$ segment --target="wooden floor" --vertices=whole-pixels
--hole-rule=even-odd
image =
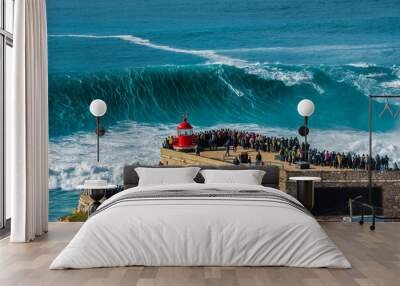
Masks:
[[[10,244],[7,238],[0,241],[0,286],[35,285],[132,285],[165,285],[169,286],[190,285],[225,285],[229,286],[240,285],[356,285],[400,285],[400,223],[379,223],[375,232],[369,230],[368,225],[346,224],[335,222],[325,222],[322,226],[345,254],[354,267],[348,270],[334,269],[310,269],[279,267],[136,267],[78,270],[48,270],[49,264],[73,236],[80,227],[82,223],[50,223],[49,233],[41,239],[29,244]]]

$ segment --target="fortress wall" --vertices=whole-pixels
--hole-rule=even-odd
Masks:
[[[280,177],[280,189],[296,197],[296,183],[289,180],[289,177],[298,176],[312,176],[321,177],[323,181],[314,183],[316,188],[320,187],[327,188],[331,187],[346,188],[359,187],[368,188],[368,171],[344,170],[321,171],[305,170],[293,171],[281,170]],[[400,216],[400,172],[396,171],[375,172],[375,170],[372,174],[373,182],[372,187],[380,187],[382,190],[382,206],[384,210],[384,214],[387,216]]]
[[[337,187],[341,188],[362,187],[368,188],[368,171],[342,169],[342,170],[326,168],[322,169],[314,169],[302,170],[290,168],[278,161],[272,161],[266,163],[280,166],[280,189],[285,192],[296,197],[296,183],[288,179],[293,176],[312,176],[321,177],[322,181],[316,183],[315,187]],[[378,187],[382,188],[382,203],[384,210],[384,214],[388,216],[400,216],[400,172],[396,171],[383,171],[385,172],[373,171],[373,187]],[[161,162],[165,165],[177,165],[181,166],[190,165],[209,165],[213,166],[228,165],[233,165],[226,161],[199,156],[192,153],[187,153],[161,148]]]

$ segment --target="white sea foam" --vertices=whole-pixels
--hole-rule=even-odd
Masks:
[[[215,50],[216,52],[233,53],[239,53],[260,52],[290,52],[295,53],[302,52],[300,53],[315,52],[327,51],[354,50],[362,50],[382,48],[389,48],[389,45],[379,44],[373,44],[369,45],[315,45],[303,46],[289,47],[285,46],[271,47],[244,48],[224,49],[219,49]],[[365,63],[353,63],[349,65],[361,67],[367,67],[371,65]]]
[[[100,147],[101,153],[99,165],[96,161],[96,137],[94,132],[88,133],[81,132],[55,140],[51,140],[49,148],[50,178],[49,185],[51,189],[60,188],[67,190],[75,189],[79,185],[83,184],[86,179],[106,179],[110,182],[118,184],[122,183],[122,169],[125,164],[137,163],[154,165],[158,163],[160,158],[159,149],[164,138],[176,133],[176,125],[150,124],[145,124],[129,121],[119,122],[115,127],[108,130],[105,136],[101,138]],[[347,152],[368,153],[368,133],[363,131],[339,130],[324,131],[320,130],[312,130],[309,138],[311,146],[319,149],[338,150]],[[389,133],[375,133],[373,144],[374,154],[387,154],[397,162],[400,162],[400,131]],[[296,131],[285,129],[264,127],[254,124],[226,124],[214,126],[210,128],[229,128],[259,132],[273,136],[297,136]],[[195,130],[200,130],[201,128],[194,126]]]
[[[399,87],[400,89],[400,79],[385,82],[381,82],[384,80],[384,77],[392,77],[397,74],[398,71],[396,66],[389,68],[382,68],[382,72],[368,73],[362,73],[344,68],[340,66],[331,66],[327,67],[322,68],[330,77],[338,82],[344,82],[348,84],[353,86],[365,95],[389,94],[400,94]]]
[[[375,64],[367,63],[363,62],[360,62],[356,63],[351,63],[347,65],[360,68],[367,68],[373,66],[375,66]]]
[[[393,65],[395,66],[392,67],[393,71],[393,75],[394,73],[400,80],[400,66]]]
[[[72,34],[68,34],[64,35],[50,35],[56,37],[70,37],[83,38],[106,39],[118,39],[130,42],[139,45],[154,49],[177,53],[189,54],[197,56],[204,58],[208,60],[212,63],[218,63],[240,67],[247,67],[249,63],[244,60],[232,58],[227,56],[221,55],[217,53],[213,50],[199,50],[187,49],[172,47],[167,45],[155,44],[149,40],[138,37],[131,35],[114,35],[104,36],[94,35]]]
[[[370,78],[378,78],[386,76],[388,74],[382,73],[369,73],[365,75],[365,77]]]
[[[385,82],[381,83],[382,86],[388,88],[399,89],[400,87],[400,80],[393,80],[395,81]]]
[[[299,52],[313,52],[320,51],[343,50],[374,49],[388,47],[388,45],[381,44],[361,45],[313,45],[298,47],[267,47],[245,48],[222,49],[208,50],[199,50],[179,48],[153,43],[150,40],[131,35],[102,35],[80,34],[63,34],[59,35],[55,34],[56,35],[48,35],[51,37],[67,37],[84,38],[105,39],[110,38],[119,39],[131,42],[135,44],[155,49],[178,53],[190,54],[209,59],[214,63],[219,63],[237,65],[247,65],[248,61],[233,58],[219,54],[220,53],[237,53],[260,52],[272,52],[276,51]],[[361,63],[351,63],[350,66],[359,67],[365,67],[374,66],[374,64],[359,62]]]
[[[233,93],[240,97],[241,97],[245,94],[244,93],[234,87],[228,82],[220,75],[219,78]]]
[[[332,70],[327,72],[334,78],[339,82],[344,82],[348,84],[353,86],[366,95],[374,94],[378,94],[382,92],[381,88],[378,83],[376,77],[371,77],[367,75],[361,74],[348,70],[340,70],[338,71]]]
[[[272,67],[266,66],[254,65],[247,68],[247,72],[250,74],[254,74],[266,79],[278,80],[284,82],[288,86],[292,86],[297,84],[301,82],[311,83],[313,77],[313,73],[305,70],[301,71],[293,71],[283,70],[282,68],[275,66],[270,66]]]
[[[95,132],[81,132],[50,141],[49,148],[49,174],[50,172],[49,185],[49,189],[61,188],[66,190],[75,189],[87,179],[105,179],[115,183],[121,183],[122,177],[122,167],[126,164],[140,163],[145,164],[157,164],[160,158],[159,149],[164,138],[169,135],[175,134],[176,130],[176,125],[167,125],[159,124],[155,125],[141,124],[130,121],[126,121],[118,124],[114,127],[107,130],[106,135],[100,139],[100,163],[96,163],[96,137]]]
[[[220,54],[223,50],[199,50],[179,48],[154,43],[147,39],[145,39],[131,35],[110,35],[106,36],[77,34],[66,34],[64,35],[49,35],[52,37],[70,37],[96,39],[120,39],[138,45],[154,49],[177,53],[188,54],[201,57],[207,60],[207,63],[214,64],[222,64],[232,66],[246,70],[247,73],[253,74],[265,79],[279,80],[283,82],[285,85],[290,86],[303,82],[309,83],[313,77],[313,73],[306,71],[285,71],[277,67],[267,67],[257,63],[251,63],[245,60],[234,58]],[[312,85],[320,94],[323,89],[315,84]],[[232,89],[231,85],[224,81],[228,86],[228,88]],[[234,93],[240,96],[242,92],[236,92]]]

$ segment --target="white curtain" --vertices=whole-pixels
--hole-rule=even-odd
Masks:
[[[16,0],[15,4],[14,35],[14,49],[13,92],[10,98],[6,98],[7,103],[6,120],[6,164],[9,169],[6,175],[7,187],[11,187],[11,231],[10,242],[27,242],[32,240],[46,232],[48,228],[48,86],[48,67],[46,5],[45,0]]]

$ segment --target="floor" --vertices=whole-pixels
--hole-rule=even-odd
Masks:
[[[10,232],[11,219],[7,219],[5,223],[4,228],[1,228],[0,231],[0,240],[8,236],[9,236]]]
[[[54,257],[60,252],[81,226],[81,223],[59,223],[50,223],[48,234],[32,243],[26,244],[10,244],[7,237],[0,241],[0,285],[7,286],[27,285],[31,286],[38,285],[69,285],[138,285],[142,286],[163,285],[171,286],[188,285],[225,285],[229,286],[242,285],[346,285],[400,285],[400,223],[378,223],[376,231],[370,231],[368,224],[363,226],[356,224],[345,224],[337,222],[326,222],[320,223],[323,227],[351,262],[354,268],[348,270],[334,269],[311,269],[280,267],[132,267],[101,269],[77,270],[48,270],[49,265]]]

